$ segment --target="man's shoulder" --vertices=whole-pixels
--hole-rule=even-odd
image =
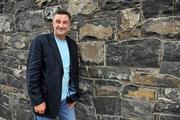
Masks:
[[[40,34],[35,37],[32,41],[32,42],[39,43],[43,42],[48,40],[51,35],[51,33],[43,33],[45,34]]]
[[[73,44],[77,45],[76,41],[70,37],[69,36],[65,36],[67,37],[65,38]]]
[[[44,39],[49,37],[52,33],[45,33],[43,34],[38,35],[34,38],[37,39],[42,39],[43,38]]]

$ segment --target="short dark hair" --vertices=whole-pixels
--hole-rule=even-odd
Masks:
[[[58,14],[61,14],[66,15],[70,18],[68,19],[71,20],[71,14],[67,11],[62,9],[58,9],[53,15],[53,17]]]

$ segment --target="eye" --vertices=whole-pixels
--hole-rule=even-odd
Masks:
[[[62,22],[60,20],[56,20],[57,25],[58,24]]]
[[[63,21],[63,24],[68,24],[68,21]]]

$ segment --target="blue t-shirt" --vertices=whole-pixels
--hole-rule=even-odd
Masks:
[[[70,75],[69,77],[70,67],[70,58],[68,45],[66,40],[61,40],[56,37],[55,38],[56,42],[59,50],[63,65],[64,75],[63,73],[62,85],[62,89],[61,100],[67,99],[65,98],[68,96],[69,92],[69,83]]]

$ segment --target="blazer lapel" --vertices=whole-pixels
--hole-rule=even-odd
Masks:
[[[59,50],[54,37],[54,36],[52,32],[49,37],[48,41],[53,52],[54,56],[58,62],[61,68],[63,68],[62,60],[60,54]]]
[[[67,36],[66,38],[69,50],[70,62],[70,67],[71,69],[73,58],[73,50],[72,52],[73,45],[72,47],[71,42],[69,38]]]

